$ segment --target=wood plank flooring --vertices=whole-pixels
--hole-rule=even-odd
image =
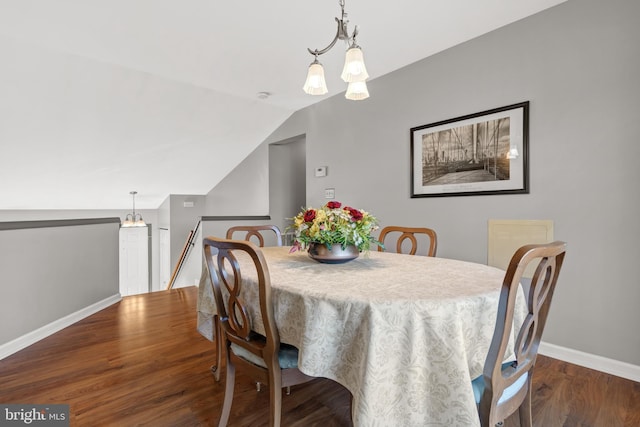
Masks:
[[[213,345],[196,331],[196,311],[197,289],[191,287],[128,297],[116,304],[0,361],[0,403],[46,404],[51,403],[70,404],[71,426],[217,426],[224,390],[224,380],[216,383],[209,370],[213,362]],[[540,427],[571,426],[640,427],[640,384],[627,380],[541,356],[534,377],[534,425]],[[350,426],[350,394],[345,388],[329,380],[320,379],[292,388],[292,394],[283,398],[283,426]],[[267,426],[268,416],[268,392],[256,392],[254,384],[239,371],[230,426]],[[518,420],[513,417],[505,422],[506,427],[518,427]]]

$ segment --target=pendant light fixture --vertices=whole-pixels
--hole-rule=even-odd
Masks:
[[[344,10],[345,0],[339,0],[341,11],[341,19],[335,18],[338,25],[336,35],[330,44],[323,49],[308,50],[310,54],[314,55],[314,60],[309,67],[306,81],[303,88],[307,94],[316,95],[322,95],[327,93],[327,88],[322,65],[318,60],[318,56],[327,52],[335,45],[338,40],[344,40],[348,46],[345,56],[345,61],[341,77],[345,82],[349,83],[345,96],[349,100],[361,100],[369,97],[366,81],[369,76],[367,72],[361,48],[356,44],[356,37],[358,33],[357,25],[350,37],[347,26],[348,22],[347,15]]]
[[[136,214],[135,209],[135,197],[138,191],[131,191],[130,193],[133,199],[133,209],[132,213],[126,215],[124,220],[121,225],[121,227],[147,227],[140,213]]]

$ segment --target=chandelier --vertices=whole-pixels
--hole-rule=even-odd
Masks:
[[[135,209],[135,196],[137,193],[137,191],[131,191],[130,193],[133,199],[133,209],[132,213],[126,215],[125,219],[122,223],[121,227],[147,227],[140,213],[136,214]]]
[[[339,0],[341,11],[341,19],[335,18],[337,25],[337,31],[335,36],[331,43],[323,49],[308,50],[310,54],[314,55],[314,60],[309,67],[306,81],[303,88],[307,94],[316,95],[322,95],[328,92],[325,80],[323,67],[317,57],[327,52],[335,45],[338,40],[342,40],[346,42],[348,48],[346,52],[345,61],[341,77],[348,85],[345,98],[352,100],[361,100],[369,97],[366,81],[369,77],[364,62],[362,50],[356,43],[356,37],[358,33],[358,29],[356,25],[353,32],[350,36],[346,25],[348,25],[347,14],[344,10],[345,0]]]

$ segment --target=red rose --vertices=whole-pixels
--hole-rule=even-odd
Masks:
[[[329,201],[326,206],[330,209],[336,209],[341,207],[341,203],[336,201]]]
[[[310,209],[306,211],[305,212],[303,218],[305,222],[310,222],[314,220],[316,216],[316,212],[314,209]]]
[[[362,219],[363,218],[363,214],[358,210],[354,208],[349,207],[345,207],[345,210],[348,210],[351,216],[353,221],[357,221]]]

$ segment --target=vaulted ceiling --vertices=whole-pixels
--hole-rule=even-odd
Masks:
[[[169,194],[206,194],[293,112],[347,89],[339,79],[344,49],[338,45],[320,59],[326,71],[329,94],[313,98],[302,91],[307,66],[314,59],[306,50],[325,47],[334,36],[340,9],[338,0],[295,1],[115,0],[0,0],[0,209],[117,209],[131,206],[130,190],[138,190],[137,208],[157,208]],[[388,2],[346,0],[350,31],[357,23],[360,43],[372,79],[564,1],[560,0],[399,0]],[[270,92],[268,99],[260,99],[259,92]]]

